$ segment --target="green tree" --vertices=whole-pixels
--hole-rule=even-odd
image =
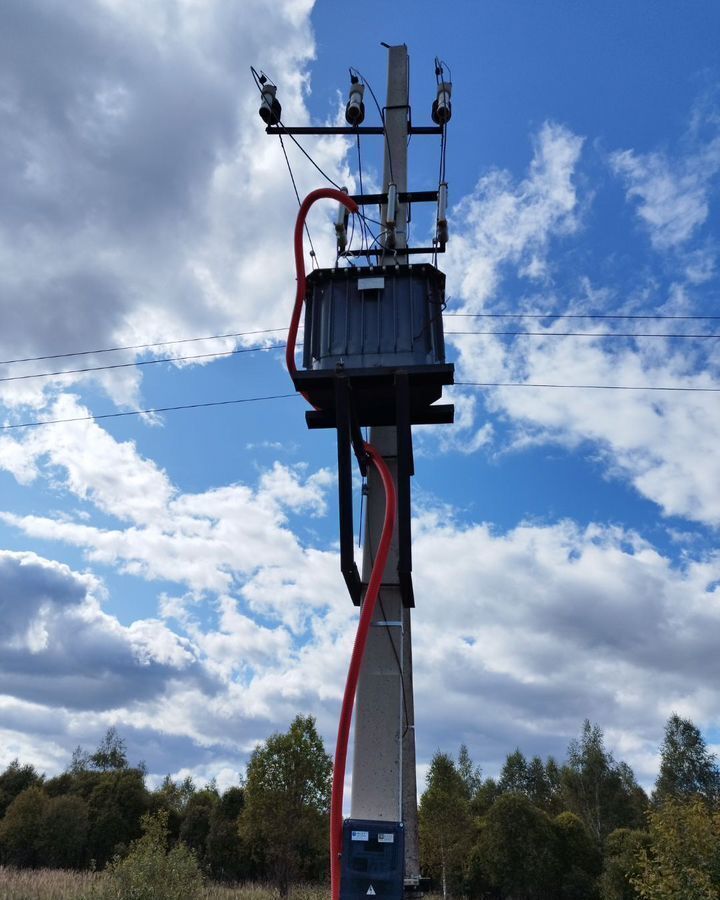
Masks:
[[[185,807],[179,834],[180,839],[195,853],[201,865],[206,862],[207,850],[207,842],[210,831],[210,826],[212,814],[219,801],[216,790],[205,789],[192,794]]]
[[[631,881],[642,900],[716,900],[720,895],[720,814],[711,812],[700,797],[685,802],[669,799],[660,807],[649,814],[650,848],[640,851],[639,872],[631,876]]]
[[[43,778],[32,765],[25,765],[21,766],[17,758],[11,761],[0,777],[0,819],[4,816],[7,809],[14,799],[27,788],[34,786],[42,786]]]
[[[327,832],[332,770],[331,757],[326,753],[312,717],[296,716],[287,733],[273,735],[263,744],[255,748],[248,764],[245,788],[245,805],[240,824],[240,832],[258,862],[264,863],[283,897],[287,897],[291,882],[301,877],[317,878],[327,865]]]
[[[470,756],[467,746],[463,742],[459,749],[457,765],[457,770],[465,785],[468,799],[470,802],[475,798],[482,786],[483,781],[480,767],[475,765]]]
[[[142,836],[133,842],[125,858],[116,857],[108,868],[107,875],[108,888],[107,897],[117,900],[193,900],[201,896],[203,888],[202,876],[197,860],[192,852],[181,842],[168,850],[167,811],[163,810],[153,815],[146,814],[142,820]]]
[[[43,866],[54,868],[64,868],[79,869],[86,863],[86,845],[88,834],[88,804],[80,797],[67,795],[49,798],[44,806],[40,824],[39,843],[39,854]]]
[[[433,756],[426,779],[426,789],[422,796],[419,808],[419,824],[422,868],[425,873],[439,881],[444,899],[450,894],[459,894],[462,890],[464,861],[470,845],[470,831],[469,796],[467,784],[450,755],[437,751]]]
[[[720,797],[720,776],[715,755],[709,752],[700,731],[690,720],[682,718],[676,714],[672,714],[666,723],[664,740],[661,752],[661,763],[653,797],[655,802],[662,803],[669,799],[688,799],[698,794],[709,802],[716,803]]]
[[[597,846],[580,818],[574,814],[566,811],[555,817],[552,822],[556,838],[556,851],[558,863],[558,879],[557,894],[558,900],[592,900],[598,896],[598,877],[601,871],[602,858]]]
[[[0,857],[5,864],[20,867],[33,867],[39,864],[41,825],[47,800],[45,793],[39,786],[32,786],[19,793],[8,807],[4,817],[0,822]]]
[[[500,774],[499,785],[501,792],[506,793],[527,793],[527,782],[528,768],[526,759],[520,749],[516,747],[516,750],[508,755]]]
[[[214,879],[225,881],[238,881],[248,879],[254,875],[249,854],[240,837],[238,826],[245,803],[244,789],[240,787],[231,787],[222,796],[212,811],[206,845],[207,861]]]
[[[638,900],[639,896],[631,880],[639,871],[641,852],[648,849],[650,840],[649,833],[644,830],[621,828],[612,832],[606,840],[603,870],[600,881],[600,895],[603,900]]]
[[[524,795],[516,793],[506,793],[498,799],[487,814],[477,843],[476,858],[480,868],[489,877],[494,889],[515,900],[555,900],[558,868],[556,837],[550,818],[530,802]]]
[[[603,731],[586,719],[580,739],[571,741],[568,750],[568,760],[561,773],[562,789],[566,808],[580,817],[597,843],[601,845],[609,833],[619,827],[641,827],[648,799],[635,780],[632,770],[624,763],[616,763],[611,753],[605,749]]]
[[[101,868],[117,853],[126,850],[131,841],[139,837],[141,830],[141,817],[148,811],[150,798],[145,787],[143,772],[138,769],[129,768],[124,770],[89,773],[93,778],[92,787],[88,797],[89,824],[88,855]],[[88,782],[83,782],[84,787],[88,787]]]
[[[128,768],[128,761],[125,742],[120,737],[116,729],[112,727],[108,729],[95,752],[86,758],[86,762],[93,768],[103,772],[122,770]],[[79,766],[80,762],[74,756],[72,766]]]

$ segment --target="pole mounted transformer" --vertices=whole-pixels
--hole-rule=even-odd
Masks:
[[[313,193],[336,196],[340,203],[335,223],[339,259],[334,268],[316,269],[305,279],[300,248],[298,301],[305,306],[302,369],[294,367],[294,346],[297,318],[291,326],[292,346],[287,355],[294,386],[315,408],[306,412],[307,427],[337,430],[341,570],[354,604],[364,608],[371,602],[366,641],[360,651],[355,710],[351,816],[342,822],[342,783],[332,803],[341,816],[335,825],[331,818],[331,865],[333,900],[358,900],[374,896],[396,900],[420,890],[410,609],[414,607],[411,536],[412,425],[452,423],[455,407],[440,403],[444,386],[453,384],[454,366],[446,361],[442,313],[445,306],[445,275],[431,262],[410,263],[416,256],[443,253],[448,236],[447,193],[443,162],[437,191],[407,191],[407,147],[410,134],[440,135],[443,155],[447,123],[451,116],[451,82],[445,79],[444,64],[435,59],[437,94],[432,104],[433,126],[413,126],[409,101],[409,63],[406,45],[389,47],[387,102],[381,113],[382,127],[364,126],[366,82],[353,68],[346,117],[348,127],[285,127],[275,85],[254,72],[261,95],[260,113],[269,134],[315,134],[382,135],[386,144],[382,193],[349,195],[327,190]],[[347,246],[348,214],[370,204],[382,206],[382,231],[375,248],[353,250]],[[352,484],[352,452],[368,482],[362,575],[355,563]],[[431,247],[407,246],[409,211],[414,203],[436,203],[436,233]],[[397,508],[396,525],[387,535],[388,484]],[[355,682],[350,689],[349,714],[343,701],[346,731],[355,698]],[[340,258],[365,258],[366,264],[339,267]],[[301,241],[304,215],[302,204],[295,237]],[[361,427],[370,426],[370,443],[363,442]],[[381,544],[385,562],[377,573]]]

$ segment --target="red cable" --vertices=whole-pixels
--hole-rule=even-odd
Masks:
[[[377,556],[374,562],[363,604],[350,662],[341,709],[334,762],[330,820],[331,900],[339,900],[340,886],[340,862],[342,847],[343,816],[342,812],[346,759],[350,727],[357,686],[369,631],[391,544],[396,516],[397,503],[395,487],[390,470],[376,449],[370,443],[365,443],[364,448],[380,476],[385,493],[385,511],[383,527]]]
[[[331,900],[339,900],[343,819],[342,810],[348,741],[357,686],[371,623],[390,549],[397,511],[397,500],[395,487],[391,473],[378,451],[370,443],[363,443],[369,460],[379,473],[385,494],[385,512],[381,538],[363,603],[346,681],[339,722],[334,762],[330,818]],[[297,217],[294,236],[294,248],[297,279],[296,297],[290,325],[286,350],[286,364],[291,377],[296,375],[295,350],[298,328],[306,291],[306,278],[303,243],[303,230],[308,211],[317,200],[326,198],[338,200],[352,213],[358,212],[358,204],[345,193],[331,188],[322,188],[310,192],[302,203]]]
[[[297,371],[295,360],[295,348],[298,328],[306,291],[306,278],[303,242],[303,231],[306,217],[311,206],[319,199],[334,199],[342,203],[350,212],[355,213],[359,211],[358,204],[345,193],[333,188],[321,188],[310,192],[301,204],[296,221],[294,236],[294,248],[297,283],[296,297],[291,320],[286,350],[286,364],[289,372],[293,378]]]

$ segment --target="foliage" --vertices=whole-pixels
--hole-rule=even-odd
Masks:
[[[465,786],[468,799],[471,803],[481,789],[483,783],[481,769],[473,763],[466,745],[461,743],[458,754],[457,770]]]
[[[596,883],[602,867],[602,857],[596,845],[581,819],[573,813],[567,811],[558,815],[552,823],[556,838],[555,848],[558,867],[557,897],[561,900],[593,900],[597,895]]]
[[[555,835],[550,818],[542,811],[538,809],[522,794],[508,793],[500,797],[487,814],[477,845],[476,856],[477,863],[494,887],[510,897],[526,898],[530,900],[539,900],[556,896],[554,889],[557,878],[558,866]]]
[[[661,752],[661,763],[653,797],[655,803],[662,803],[669,799],[688,799],[698,794],[709,802],[716,802],[720,797],[720,771],[716,763],[716,756],[709,752],[697,727],[690,721],[673,713],[666,724],[664,741]]]
[[[29,787],[42,785],[43,779],[32,765],[25,765],[21,766],[17,758],[12,760],[0,777],[0,818],[5,815],[7,808],[17,796]]]
[[[154,815],[146,814],[142,820],[142,837],[133,842],[125,858],[116,857],[108,868],[107,877],[106,896],[115,900],[192,900],[201,896],[203,881],[196,857],[182,842],[168,849],[167,812],[162,811]]]
[[[70,795],[49,798],[45,804],[39,830],[39,854],[44,864],[54,867],[80,869],[85,861],[85,851],[88,833],[88,805],[82,798]]]
[[[601,900],[638,900],[639,896],[632,883],[631,878],[638,873],[641,852],[649,846],[650,837],[647,831],[623,828],[617,829],[607,837],[603,870],[600,880],[600,892]]]
[[[647,798],[635,780],[632,770],[624,763],[616,763],[611,753],[605,749],[602,729],[586,720],[579,740],[573,740],[568,747],[568,760],[561,773],[562,790],[566,809],[577,814],[583,821],[599,847],[611,832],[619,827],[642,827],[643,815],[647,805]]]
[[[47,800],[44,790],[37,786],[32,786],[19,793],[8,807],[4,817],[0,822],[0,852],[2,860],[5,864],[17,866],[36,866],[39,858],[40,828]]]
[[[332,762],[324,747],[312,717],[296,716],[287,733],[272,735],[265,743],[255,748],[248,764],[245,791],[245,805],[240,824],[241,837],[251,849],[256,863],[264,864],[283,897],[288,895],[291,882],[303,878],[316,878],[326,867],[328,818],[332,769]]]
[[[437,751],[433,757],[427,774],[426,789],[421,799],[419,810],[419,822],[422,853],[421,862],[424,873],[438,880],[442,887],[443,897],[447,897],[448,893],[458,895],[462,890],[464,860],[469,849],[470,831],[470,818],[469,809],[470,795],[467,782],[449,755]],[[466,768],[473,772],[472,764],[467,755]]]
[[[93,786],[88,798],[89,822],[88,855],[102,868],[115,854],[126,848],[140,833],[140,820],[148,808],[148,795],[144,782],[144,775],[140,770],[128,768],[119,770],[94,773]]]
[[[720,813],[711,812],[699,796],[686,802],[669,799],[660,807],[649,814],[649,847],[640,851],[638,871],[630,879],[642,900],[716,900],[720,894]]]

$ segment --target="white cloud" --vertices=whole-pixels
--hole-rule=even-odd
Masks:
[[[309,19],[312,3],[296,0],[192,3],[169,0],[151,4],[94,1],[82,7],[17,4],[5,14],[0,44],[0,293],[3,312],[0,359],[164,340],[172,338],[285,325],[293,291],[291,227],[297,211],[279,141],[266,135],[257,113],[258,93],[249,73],[250,63],[267,68],[279,86],[279,94],[287,120],[303,124],[309,119],[304,102],[314,45]],[[0,396],[6,404],[42,406],[48,389],[92,378],[120,405],[139,405],[141,378],[137,371],[118,370],[95,375],[4,384]],[[348,183],[343,138],[305,142],[326,170]],[[316,186],[317,174],[292,145],[289,150],[301,192]],[[0,376],[77,367],[77,360],[55,360],[47,364],[0,367]],[[314,231],[317,252],[334,259],[331,229]],[[82,363],[99,366],[115,359],[90,355]],[[229,349],[231,341],[200,348],[195,352]],[[161,349],[162,356],[186,354],[186,348]]]
[[[514,185],[508,172],[495,170],[480,179],[472,194],[462,200],[452,211],[453,239],[448,248],[447,263],[450,295],[462,297],[463,311],[478,312],[495,295],[505,265],[515,265],[518,273],[529,279],[541,279],[548,270],[547,253],[552,236],[570,234],[578,228],[578,200],[573,178],[584,140],[558,124],[546,123],[541,129],[535,142],[533,158],[526,178]]]
[[[639,154],[631,150],[618,151],[612,154],[611,162],[614,172],[620,176],[627,186],[627,199],[637,202],[637,213],[648,230],[652,244],[658,250],[666,250],[686,243],[708,217],[711,180],[720,170],[720,138],[715,138],[699,151],[677,159],[670,158],[666,153],[658,152]]]

